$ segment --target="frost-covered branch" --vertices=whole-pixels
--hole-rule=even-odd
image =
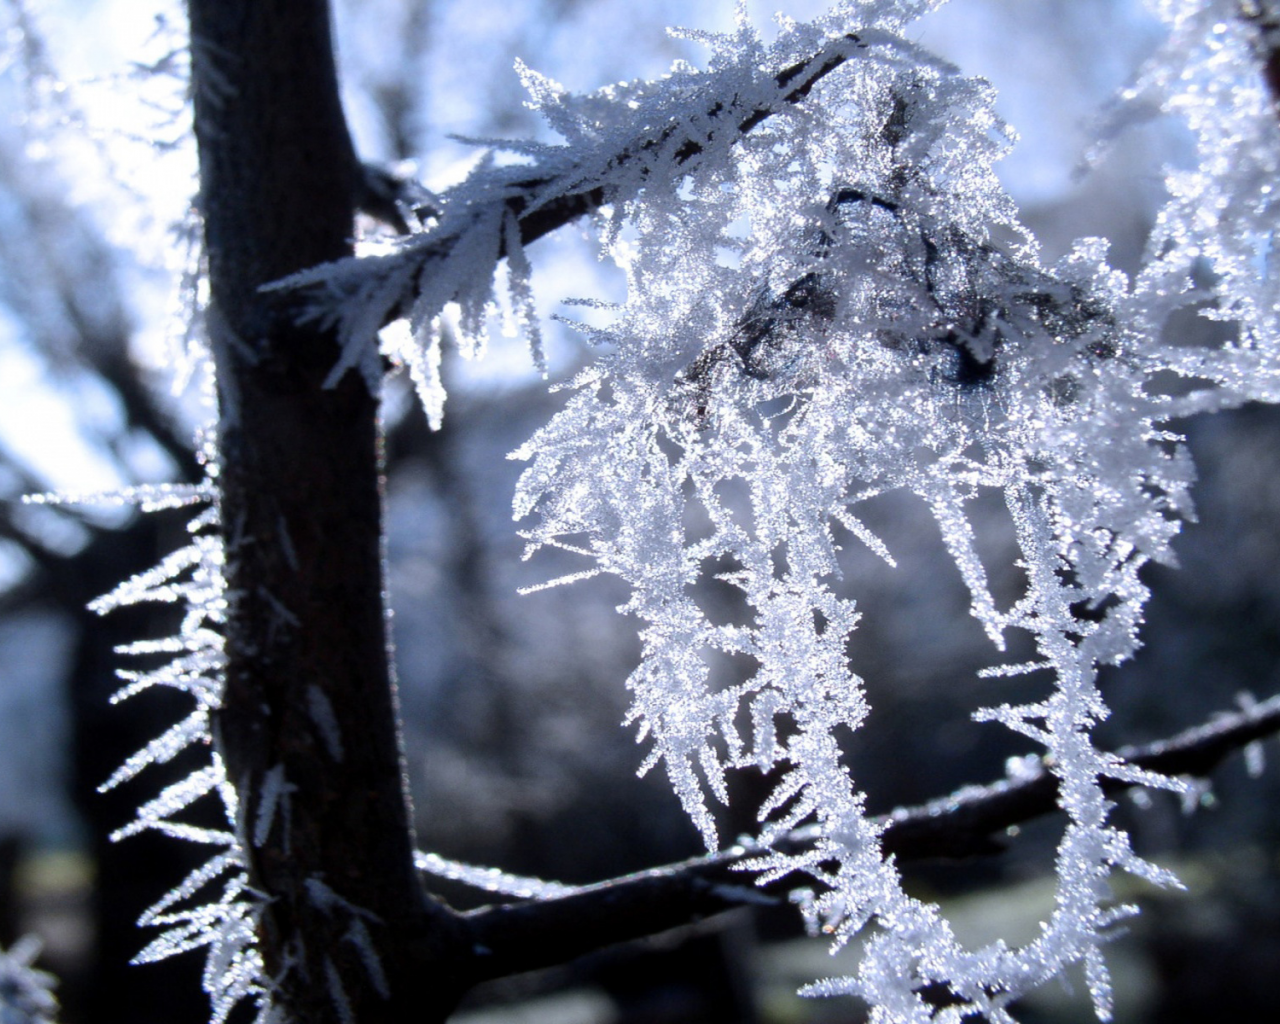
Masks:
[[[669,125],[655,135],[644,137],[625,145],[605,162],[610,172],[633,163],[643,164],[650,157],[672,147],[672,161],[681,168],[703,155],[726,125],[738,119],[733,131],[739,137],[744,136],[780,110],[782,105],[794,105],[805,99],[818,82],[848,60],[856,48],[865,46],[856,34],[848,33],[824,46],[811,56],[793,63],[772,78],[781,101],[757,105],[744,112],[722,99],[716,99],[701,117],[705,134],[684,131],[673,148],[672,141],[681,131],[683,125]],[[613,189],[606,184],[607,175],[599,175],[595,185],[589,176],[581,188],[544,203],[540,196],[555,180],[551,178],[532,178],[516,183],[517,193],[504,200],[507,209],[518,219],[522,243],[527,245],[549,233],[597,210],[613,200]]]
[[[985,786],[966,788],[948,796],[917,807],[898,810],[887,816],[883,840],[886,853],[893,854],[901,862],[941,857],[958,858],[1000,851],[1002,831],[1058,809],[1059,779],[1037,761],[1029,764],[1019,763],[1017,773]],[[1224,759],[1280,731],[1280,695],[1241,711],[1223,714],[1173,736],[1147,744],[1120,748],[1116,755],[1136,768],[1170,777],[1208,778]],[[1109,778],[1102,781],[1102,789],[1110,796],[1133,787],[1136,783],[1129,779]]]
[[[465,917],[478,949],[477,966],[482,980],[556,964],[614,943],[637,939],[743,906],[783,901],[797,883],[793,876],[781,876],[760,887],[752,884],[752,865],[763,852],[758,847],[736,846],[720,852],[582,887],[557,898],[482,908]],[[882,818],[884,851],[903,863],[940,858],[964,858],[1000,852],[1005,830],[1059,810],[1059,780],[1037,763],[990,784],[968,787],[920,806],[898,809]],[[1207,778],[1225,758],[1280,731],[1279,696],[1239,712],[1229,713],[1165,739],[1117,752],[1132,766],[1167,775]],[[812,839],[803,830],[773,844],[796,854],[812,848]],[[1109,795],[1134,786],[1132,781],[1112,779],[1103,784]]]
[[[554,128],[565,137],[566,145],[496,144],[522,154],[527,162],[500,167],[484,160],[466,180],[410,213],[423,218],[423,229],[386,255],[350,258],[306,270],[272,284],[272,290],[303,291],[308,317],[336,327],[344,353],[327,380],[332,385],[349,369],[359,369],[373,387],[382,373],[374,335],[391,320],[409,317],[418,340],[387,353],[409,365],[433,420],[442,401],[438,373],[440,339],[434,322],[448,302],[460,304],[464,351],[478,351],[483,346],[484,324],[493,300],[493,276],[499,261],[508,260],[515,303],[530,330],[535,359],[541,361],[535,318],[523,291],[528,270],[524,246],[605,206],[613,206],[615,229],[626,206],[648,191],[671,194],[701,162],[717,159],[774,116],[801,103],[821,81],[853,57],[889,43],[881,30],[835,33],[828,27],[825,32],[790,34],[767,50],[757,42],[736,63],[701,73],[683,66],[659,83],[612,88],[581,103],[525,68],[526,85]]]

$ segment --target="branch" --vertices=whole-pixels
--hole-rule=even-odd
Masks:
[[[1008,828],[1057,810],[1058,780],[1050,771],[1050,765],[1041,763],[1036,771],[1014,780],[1008,778],[985,786],[968,788],[922,806],[891,812],[883,838],[885,853],[895,855],[900,862],[942,857],[959,858],[1001,851],[1002,845],[996,837]],[[1212,721],[1150,744],[1122,747],[1116,754],[1135,767],[1169,776],[1208,777],[1227,756],[1280,730],[1280,694],[1253,708],[1219,716]],[[1110,796],[1132,787],[1133,783],[1105,777],[1100,786]]]
[[[411,314],[428,321],[449,301],[483,307],[490,285],[477,261],[500,261],[509,255],[508,225],[514,223],[521,247],[627,196],[651,182],[660,159],[668,160],[664,172],[678,179],[712,150],[733,146],[779,111],[803,101],[820,81],[870,44],[866,33],[829,38],[817,51],[759,83],[751,93],[720,94],[733,86],[710,74],[699,85],[706,104],[697,114],[676,116],[665,109],[630,111],[636,127],[629,141],[613,149],[584,143],[571,157],[559,148],[539,166],[484,168],[444,194],[439,202],[417,207],[416,212],[432,223],[428,229],[406,240],[400,250],[385,256],[341,259],[272,280],[269,291],[286,293],[280,313],[342,324],[340,334],[363,346],[371,329]],[[313,288],[319,298],[290,309],[289,293]]]
[[[608,945],[644,937],[708,916],[755,903],[780,901],[796,884],[785,878],[759,888],[752,884],[747,864],[763,850],[741,847],[587,886],[561,898],[481,908],[464,916],[477,951],[476,982],[557,964]],[[884,817],[883,849],[900,863],[939,858],[961,858],[1001,851],[999,836],[1006,829],[1057,810],[1058,780],[1043,763],[1035,772],[965,789],[921,806],[897,810]],[[1244,711],[1220,716],[1210,722],[1148,745],[1122,748],[1118,753],[1131,765],[1172,776],[1207,777],[1227,755],[1280,731],[1280,695]],[[797,832],[774,847],[804,849],[811,840]],[[1132,783],[1106,778],[1102,788],[1111,795],[1127,789]]]
[[[541,191],[553,181],[551,177],[532,177],[508,187],[514,191],[501,201],[518,220],[522,243],[527,244],[596,210],[611,201],[608,188],[598,180],[585,188],[566,194],[525,213]],[[782,104],[795,105],[805,99],[817,83],[849,59],[848,47],[866,47],[857,35],[850,33],[830,42],[815,54],[782,70],[772,79],[779,91],[797,83],[782,95]],[[688,137],[675,149],[674,162],[682,168],[705,152],[713,137],[722,126],[721,117],[732,107],[717,99],[699,120],[708,126],[701,138]],[[606,173],[615,171],[641,158],[659,152],[671,142],[681,125],[669,125],[657,135],[626,146],[605,163]],[[780,105],[760,105],[753,108],[740,118],[735,130],[735,140],[744,137],[780,109]],[[571,173],[557,177],[575,177]]]

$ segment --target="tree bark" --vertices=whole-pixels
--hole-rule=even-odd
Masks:
[[[219,387],[220,496],[227,555],[226,691],[214,725],[217,745],[240,800],[241,829],[253,884],[265,894],[258,940],[278,1001],[292,1021],[314,1024],[442,1019],[453,1006],[448,972],[424,979],[422,969],[448,946],[452,914],[426,897],[413,871],[410,821],[384,614],[377,397],[355,373],[328,389],[322,386],[339,353],[331,331],[299,320],[280,297],[259,291],[262,285],[298,270],[350,255],[359,170],[339,100],[326,0],[190,0],[195,116],[211,293],[211,330]]]

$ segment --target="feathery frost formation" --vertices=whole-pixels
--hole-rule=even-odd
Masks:
[[[1272,253],[1280,133],[1259,60],[1275,32],[1275,10],[1233,0],[1150,0],[1172,32],[1131,93],[1188,118],[1201,148],[1197,169],[1174,173],[1143,271],[1133,283],[1108,266],[1105,243],[1089,239],[1048,267],[991,170],[1013,138],[993,112],[991,90],[906,40],[902,29],[943,0],[845,0],[812,24],[787,23],[767,46],[740,15],[736,33],[699,36],[713,51],[706,71],[678,64],[666,78],[575,97],[526,68],[521,75],[564,145],[511,146],[523,163],[481,162],[464,183],[413,210],[422,230],[386,253],[315,268],[276,284],[309,292],[313,315],[336,324],[343,348],[331,380],[354,368],[379,383],[378,329],[406,315],[415,331],[383,341],[384,353],[408,364],[432,420],[442,413],[440,313],[456,302],[465,351],[481,352],[497,262],[506,257],[516,315],[533,328],[524,248],[556,210],[606,206],[599,220],[605,249],[627,271],[630,297],[607,328],[583,329],[605,350],[561,413],[515,454],[529,461],[514,502],[531,544],[581,552],[594,566],[631,584],[626,611],[642,621],[643,658],[629,681],[648,768],[662,765],[710,849],[719,845],[710,800],[727,801],[730,771],[767,771],[774,788],[758,809],[764,851],[753,865],[763,879],[794,877],[799,906],[813,927],[842,944],[870,925],[858,974],[812,984],[811,994],[861,996],[879,1024],[984,1018],[1007,1023],[1010,1001],[1079,963],[1101,1018],[1111,1011],[1103,943],[1132,908],[1113,902],[1108,879],[1119,869],[1165,885],[1177,880],[1134,855],[1099,786],[1108,776],[1178,790],[1180,782],[1142,772],[1095,748],[1089,730],[1106,715],[1095,673],[1133,653],[1147,591],[1137,575],[1147,560],[1167,560],[1194,474],[1169,420],[1250,400],[1277,401],[1277,282]],[[894,555],[859,518],[862,502],[894,489],[925,501],[970,592],[973,612],[998,650],[1018,630],[1034,639],[1035,659],[990,670],[1042,682],[1040,700],[975,712],[1037,742],[1057,775],[1067,821],[1058,850],[1056,907],[1027,946],[962,947],[937,907],[908,896],[842,760],[838,737],[861,725],[869,710],[847,654],[858,613],[839,582],[838,544],[854,539],[891,563]],[[144,805],[122,836],[149,828],[214,845],[217,854],[143,917],[166,930],[141,959],[209,946],[205,981],[218,1022],[244,996],[271,1016],[242,851],[267,837],[291,784],[269,775],[256,821],[244,822],[216,752],[208,765]],[[221,691],[222,553],[214,511],[194,520],[192,544],[99,602],[100,610],[141,601],[182,601],[189,610],[178,636],[126,649],[173,659],[155,671],[125,673],[124,697],[151,684],[178,687],[195,697],[195,711],[124,765],[109,786],[204,740]],[[976,548],[969,507],[989,494],[1001,494],[1016,536],[1025,589],[1011,604],[996,600]],[[1239,338],[1213,350],[1162,341],[1169,314],[1212,301],[1210,314],[1240,324]],[[566,888],[421,855],[420,869],[496,891],[553,899]],[[712,576],[735,589],[747,614],[724,623],[699,604],[695,584]],[[194,828],[174,816],[206,793],[223,799],[227,829]],[[819,839],[804,855],[770,848],[776,838],[805,824]],[[140,496],[151,502],[214,501],[214,487]],[[213,902],[190,906],[218,882]]]
[[[719,843],[707,798],[727,801],[726,772],[751,766],[768,773],[774,787],[759,809],[764,842],[806,823],[822,836],[809,854],[767,853],[754,862],[764,880],[794,874],[807,919],[841,944],[874,922],[857,975],[810,985],[811,994],[856,994],[872,1004],[874,1021],[1009,1020],[1006,1004],[1079,962],[1100,1017],[1110,1017],[1110,986],[1101,950],[1114,924],[1135,911],[1112,901],[1108,878],[1118,869],[1164,885],[1177,880],[1134,854],[1124,833],[1110,825],[1100,780],[1111,777],[1177,790],[1183,783],[1141,771],[1094,747],[1089,730],[1106,715],[1095,672],[1132,654],[1147,592],[1137,573],[1148,559],[1168,561],[1193,474],[1186,452],[1164,424],[1176,416],[1275,395],[1277,279],[1269,264],[1278,144],[1275,111],[1259,75],[1241,88],[1238,68],[1256,66],[1257,28],[1222,4],[1159,4],[1175,25],[1170,45],[1142,79],[1192,120],[1206,158],[1195,173],[1174,174],[1146,269],[1134,286],[1107,265],[1105,242],[1084,239],[1057,266],[1046,267],[991,170],[1010,140],[992,109],[991,90],[894,34],[924,4],[844,3],[810,26],[789,25],[769,48],[744,23],[733,36],[711,37],[712,69],[608,98],[647,111],[655,88],[666,93],[662,138],[694,137],[706,119],[701,82],[763,114],[727,118],[693,163],[668,147],[619,192],[606,242],[629,275],[629,298],[610,327],[589,332],[610,352],[578,379],[568,407],[515,454],[531,462],[517,490],[516,516],[535,516],[528,541],[578,551],[632,586],[625,610],[642,620],[643,660],[629,681],[649,768],[661,764],[710,849]],[[889,561],[893,555],[859,520],[860,502],[902,488],[927,502],[972,597],[972,611],[999,650],[1013,629],[1035,638],[1035,660],[990,671],[1046,680],[1042,700],[976,712],[1041,743],[1059,781],[1067,825],[1059,846],[1057,906],[1028,946],[963,949],[936,907],[908,897],[840,757],[837,734],[860,725],[869,711],[845,652],[857,619],[853,601],[837,595],[836,525]],[[991,489],[1001,493],[1016,535],[1026,589],[1010,606],[996,602],[974,542],[966,506]],[[1218,276],[1216,315],[1242,323],[1240,341],[1214,351],[1166,345],[1160,335],[1170,312],[1209,297],[1191,286],[1191,268],[1203,256]],[[600,133],[599,97],[576,103],[544,88],[534,94],[571,145]],[[799,104],[761,95],[783,70],[834,47],[842,58]],[[694,584],[713,576],[740,592],[746,624],[718,622],[696,601]],[[729,658],[746,672],[719,672]]]
[[[1169,197],[1148,243],[1146,264],[1135,289],[1148,303],[1145,311],[1152,324],[1175,305],[1213,300],[1202,315],[1238,324],[1238,342],[1199,370],[1193,362],[1199,353],[1187,353],[1186,373],[1231,383],[1222,396],[1229,402],[1241,396],[1266,402],[1277,402],[1276,338],[1280,337],[1280,281],[1274,249],[1275,226],[1280,217],[1280,151],[1276,90],[1280,88],[1280,6],[1272,0],[1148,0],[1149,5],[1170,25],[1170,36],[1130,91],[1130,98],[1161,102],[1163,110],[1184,117],[1196,138],[1195,168],[1171,172],[1166,181]],[[1215,279],[1211,294],[1194,287],[1201,260]],[[1213,399],[1206,396],[1205,408],[1214,408]]]
[[[254,943],[258,903],[249,887],[244,845],[246,829],[237,812],[240,802],[217,751],[211,749],[208,762],[139,807],[134,820],[112,834],[117,840],[149,830],[214,847],[214,855],[153,905],[139,918],[139,925],[164,929],[134,959],[141,964],[203,947],[208,949],[202,981],[211,1001],[211,1024],[222,1024],[236,1004],[248,998],[258,1006],[260,1023],[273,1019],[261,958]],[[118,649],[118,653],[160,662],[147,670],[122,669],[117,673],[125,684],[112,699],[121,701],[155,685],[174,688],[192,696],[195,710],[128,759],[101,788],[106,791],[134,777],[151,765],[167,763],[192,744],[212,745],[210,717],[222,698],[224,661],[222,633],[226,604],[216,488],[216,456],[206,447],[205,462],[209,476],[200,485],[140,488],[120,496],[147,511],[193,505],[206,506],[189,523],[190,543],[164,558],[156,567],[125,582],[90,606],[99,614],[144,602],[178,603],[185,609],[181,624],[172,637],[138,641]],[[205,796],[220,800],[226,821],[224,829],[183,822],[182,813]]]

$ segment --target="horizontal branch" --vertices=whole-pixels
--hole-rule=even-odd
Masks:
[[[609,945],[651,935],[745,905],[780,901],[796,884],[785,878],[757,888],[745,864],[762,852],[761,848],[735,847],[725,851],[583,887],[559,898],[481,908],[463,916],[476,953],[474,981],[483,981],[564,962]],[[1057,810],[1058,782],[1047,764],[1039,763],[1027,772],[986,785],[969,787],[928,804],[896,811],[884,817],[883,847],[900,863],[939,858],[960,858],[998,852],[1003,831]],[[1225,715],[1161,741],[1117,752],[1131,765],[1172,776],[1207,777],[1227,755],[1280,731],[1280,700],[1280,695],[1246,710]],[[1112,795],[1133,785],[1123,780],[1105,779],[1102,788]],[[799,850],[808,845],[802,833],[774,845]]]

